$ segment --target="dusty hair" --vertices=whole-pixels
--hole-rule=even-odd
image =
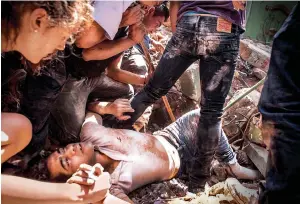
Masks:
[[[169,11],[168,7],[164,4],[162,4],[160,5],[155,7],[154,17],[155,16],[164,16],[166,22],[168,20],[169,16]]]
[[[83,0],[69,1],[61,0],[59,1],[1,1],[1,22],[2,36],[11,41],[11,42],[15,42],[19,32],[21,26],[20,21],[23,15],[27,12],[39,8],[45,9],[48,15],[49,26],[53,27],[58,26],[71,29],[72,33],[76,34],[84,29],[91,24],[92,20],[92,13],[93,9],[88,0]],[[14,39],[10,39],[12,35],[13,34]]]

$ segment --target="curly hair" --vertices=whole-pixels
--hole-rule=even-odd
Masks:
[[[1,23],[2,35],[8,40],[15,42],[19,32],[20,28],[20,21],[24,13],[39,8],[43,8],[47,12],[49,20],[49,26],[53,27],[58,26],[71,29],[73,34],[76,34],[84,29],[91,24],[93,20],[92,17],[93,8],[88,0],[81,0],[71,1],[62,0],[58,1],[1,1]],[[13,31],[14,35],[14,39],[10,39],[11,34]]]

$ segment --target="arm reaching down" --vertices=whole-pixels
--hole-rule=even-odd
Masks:
[[[135,42],[128,37],[124,37],[124,38],[119,39],[111,41],[112,40],[107,40],[88,49],[84,49],[82,54],[83,58],[85,61],[96,60],[102,60],[107,59],[120,53],[128,49],[137,43],[135,43]]]
[[[107,71],[107,76],[117,81],[127,84],[139,85],[143,85],[145,84],[146,76],[142,75],[140,75],[124,70],[121,69],[121,66],[123,55],[122,55],[116,59],[108,66]]]
[[[142,41],[145,34],[145,30],[141,24],[135,24],[129,27],[129,32],[128,36],[117,40],[112,41],[108,40],[96,45],[92,48],[86,49],[83,52],[83,57],[85,61],[96,60],[102,60],[116,55],[128,49],[134,45]]]
[[[106,39],[107,39],[105,35],[105,31],[99,24],[94,21],[90,29],[82,33],[78,38],[75,43],[77,47],[82,48],[90,48],[102,42]]]
[[[176,30],[177,16],[180,6],[180,1],[171,1],[170,4],[170,15],[171,27],[173,34]]]
[[[102,115],[107,114],[111,114],[115,116],[120,120],[126,120],[130,118],[130,116],[123,115],[124,113],[129,112],[134,112],[134,111],[131,107],[130,103],[128,99],[118,99],[113,102],[93,102],[88,105],[88,110],[99,114]]]

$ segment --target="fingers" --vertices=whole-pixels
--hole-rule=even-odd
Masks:
[[[116,99],[115,102],[118,102],[126,104],[130,104],[130,101],[127,99]]]
[[[123,114],[125,112],[134,112],[134,109],[131,108],[131,106],[129,107],[123,107],[122,110]]]
[[[98,163],[93,166],[93,167],[87,164],[81,164],[78,170],[78,171],[82,170],[81,171],[89,172],[92,171],[96,173],[98,174],[96,175],[99,175],[103,172],[104,168]]]
[[[73,177],[74,176],[78,176],[87,178],[88,177],[88,173],[85,171],[80,170],[76,172],[71,176]]]
[[[119,117],[117,117],[119,121],[120,120],[127,120],[131,118],[130,116],[124,115],[126,116],[123,115]]]
[[[136,12],[140,12],[141,9],[142,11],[141,6],[142,5],[137,5],[135,6],[131,8],[130,7],[130,12],[135,13]]]
[[[67,180],[67,183],[72,184],[70,183],[74,183],[82,185],[92,185],[96,182],[95,181],[94,179],[78,176],[72,176],[71,178]]]
[[[101,165],[101,164],[98,163],[93,166],[94,170],[94,175],[98,176],[102,174],[104,169]]]

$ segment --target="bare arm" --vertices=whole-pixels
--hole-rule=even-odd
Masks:
[[[113,102],[93,102],[89,104],[88,103],[87,109],[90,111],[97,113],[101,115],[107,114],[111,114],[115,116],[120,120],[126,120],[130,118],[130,116],[122,115],[126,112],[134,112],[134,111],[131,107],[130,103],[128,99],[117,99]]]
[[[77,47],[84,48],[90,48],[100,43],[106,39],[105,32],[105,31],[99,24],[94,21],[90,29],[82,33],[78,38],[75,43]]]
[[[85,61],[96,60],[101,60],[109,58],[118,54],[128,49],[137,43],[135,43],[135,42],[128,37],[125,37],[120,39],[111,41],[109,40],[107,40],[90,48],[86,49],[84,49],[83,54],[82,54]]]
[[[123,55],[113,61],[111,63],[108,67],[107,72],[107,76],[115,80],[126,84],[143,85],[144,85],[145,81],[145,76],[136,74],[125,70],[122,70],[121,67],[122,59]]]
[[[106,41],[99,44],[91,48],[83,50],[83,57],[86,61],[93,60],[99,60],[106,59],[110,57],[114,56],[119,53],[126,50],[143,40],[145,34],[145,30],[143,26],[140,24],[135,24],[129,27],[129,32],[128,36],[121,39],[116,40],[112,41]]]
[[[170,15],[171,27],[173,34],[176,30],[177,16],[179,8],[180,8],[180,1],[171,1],[170,4]]]
[[[64,203],[85,203],[76,195],[79,195],[81,191],[81,187],[77,184],[55,183],[51,183],[41,182],[20,177],[5,175],[1,174],[2,184],[1,194],[3,203]]]
[[[3,203],[15,203],[42,204],[62,203],[66,204],[79,203],[91,203],[99,201],[103,201],[107,196],[110,185],[109,179],[110,177],[108,173],[102,173],[94,183],[89,186],[85,185],[62,183],[54,183],[42,182],[25,178],[7,175],[1,175],[2,185],[1,194]]]

